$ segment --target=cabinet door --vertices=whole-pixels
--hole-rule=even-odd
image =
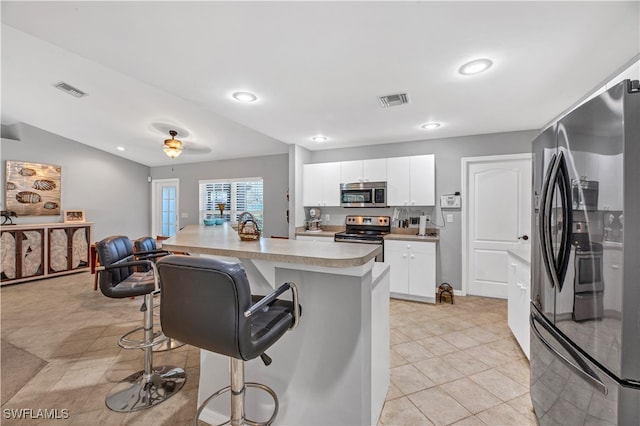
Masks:
[[[340,183],[354,183],[363,181],[363,161],[359,160],[354,161],[345,161],[340,163]]]
[[[18,279],[44,275],[44,229],[3,231],[0,240],[1,255],[0,278],[2,282]]]
[[[76,228],[69,228],[70,240],[70,249],[71,269],[81,268],[89,266],[90,229],[88,226],[80,226]]]
[[[434,155],[422,155],[420,156],[414,156],[410,158],[410,205],[421,206],[433,206],[435,201],[435,162]]]
[[[409,294],[429,298],[435,298],[436,289],[435,282],[435,243],[420,242],[411,244],[408,250],[409,256],[408,266],[409,282]]]
[[[371,159],[363,161],[363,180],[366,182],[382,182],[387,181],[387,159]]]
[[[323,199],[323,206],[340,206],[340,162],[334,162],[332,163],[323,163],[322,168],[322,178],[321,176]]]
[[[323,178],[322,173],[324,169],[322,164],[305,164],[303,167],[303,206],[323,206],[323,187],[322,182]]]
[[[404,243],[402,242],[390,241],[386,241],[384,247],[385,264],[386,263],[390,265],[390,291],[394,293],[409,294],[408,263],[408,253]]]
[[[390,206],[408,206],[410,202],[410,157],[396,157],[387,159],[387,204]]]

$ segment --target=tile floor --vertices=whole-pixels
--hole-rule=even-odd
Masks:
[[[69,424],[74,425],[188,425],[195,414],[199,368],[199,350],[189,346],[154,354],[154,365],[169,364],[185,368],[190,379],[181,391],[161,405],[148,410],[126,414],[112,412],[104,406],[104,397],[118,380],[142,368],[142,352],[134,350],[122,350],[116,344],[118,336],[141,324],[140,300],[110,299],[93,290],[93,277],[88,272],[1,288],[1,338],[47,361],[47,365],[8,401],[1,400],[2,409],[39,408],[69,410],[69,420],[51,421],[1,419],[3,425]],[[391,300],[391,385],[380,421],[380,425],[535,425],[528,390],[529,374],[528,363],[506,325],[506,301],[474,297],[456,297],[456,304],[431,305]]]

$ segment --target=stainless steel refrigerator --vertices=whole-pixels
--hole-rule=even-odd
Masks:
[[[640,425],[640,94],[637,81],[625,80],[582,105],[542,132],[533,143],[532,240],[532,286],[530,315],[531,337],[531,398],[540,425],[573,425],[594,424]]]

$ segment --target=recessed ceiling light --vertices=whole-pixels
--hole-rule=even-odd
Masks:
[[[257,96],[253,93],[240,91],[241,92],[236,92],[232,94],[233,98],[241,102],[253,102],[257,100]]]
[[[320,135],[318,135],[311,138],[314,142],[324,142],[328,140],[328,138],[324,136]]]
[[[441,125],[441,123],[435,122],[430,122],[422,125],[421,126],[422,129],[428,130],[432,130],[440,127]]]
[[[463,75],[472,75],[480,73],[490,68],[494,64],[491,60],[485,58],[479,59],[471,61],[463,65],[459,68],[458,72]]]
[[[125,148],[121,146],[119,146],[118,145],[117,150],[121,151],[125,151]]]

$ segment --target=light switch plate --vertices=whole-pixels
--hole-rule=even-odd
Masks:
[[[446,218],[447,223],[452,223],[453,221],[453,216],[452,214],[448,214],[447,213]]]

